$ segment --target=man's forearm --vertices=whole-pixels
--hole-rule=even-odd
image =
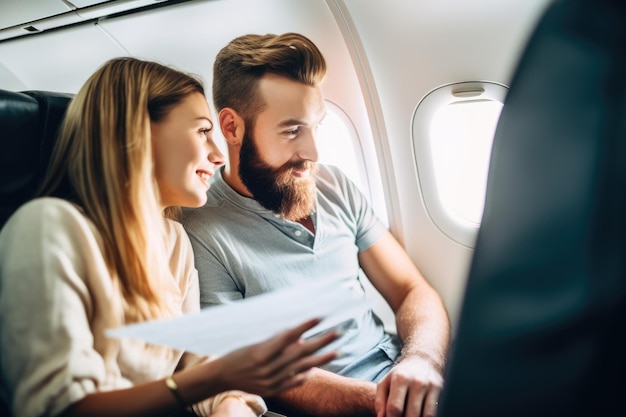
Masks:
[[[374,406],[376,391],[376,383],[339,376],[330,372],[319,369],[313,369],[314,376],[303,385],[271,398],[265,398],[270,410],[288,415],[290,417],[367,417],[376,415]]]
[[[450,324],[448,315],[438,295],[430,288],[411,291],[396,314],[396,321],[399,335],[403,341],[403,347],[398,361],[410,356],[418,356],[429,361],[442,374],[450,341]]]

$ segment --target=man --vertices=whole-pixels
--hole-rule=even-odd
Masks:
[[[213,97],[221,129],[228,145],[229,163],[217,173],[204,208],[185,211],[184,224],[193,244],[199,273],[203,307],[252,296],[309,280],[334,280],[339,285],[349,281],[362,292],[358,277],[360,267],[394,310],[399,337],[385,333],[380,320],[370,311],[344,324],[342,337],[330,349],[340,349],[342,356],[323,369],[315,369],[313,378],[302,387],[268,400],[270,408],[295,416],[431,416],[435,414],[449,338],[449,320],[440,297],[421,275],[401,246],[378,219],[362,194],[338,169],[317,164],[316,129],[327,113],[321,87],[326,71],[326,63],[318,48],[306,37],[292,32],[281,35],[245,35],[230,42],[217,56],[214,66]]]

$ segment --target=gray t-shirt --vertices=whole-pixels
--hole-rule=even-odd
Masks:
[[[239,194],[224,182],[221,168],[214,176],[207,203],[201,208],[184,210],[183,224],[192,242],[200,281],[201,305],[205,307],[253,296],[287,286],[312,280],[334,280],[339,284],[349,281],[365,296],[359,277],[358,253],[368,248],[386,232],[386,227],[376,216],[367,200],[354,184],[336,167],[320,165],[316,178],[317,191],[315,211],[312,215],[316,233],[312,233],[301,224],[287,220],[260,205],[257,201]],[[380,378],[381,368],[370,362],[381,360],[386,362],[385,373],[399,352],[398,339],[385,333],[380,319],[369,310],[364,315],[342,324],[343,335],[326,349],[339,349],[343,355],[323,368],[347,376],[373,380]]]

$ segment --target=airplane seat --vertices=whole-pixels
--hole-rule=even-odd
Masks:
[[[623,406],[622,394],[626,372],[626,337],[622,327],[626,321],[626,59],[626,4],[621,0],[556,0],[549,5],[527,44],[513,78],[494,137],[483,219],[476,243],[454,345],[450,354],[437,417],[522,417],[612,415]]]
[[[20,205],[32,198],[44,177],[45,172],[56,138],[57,131],[68,104],[73,95],[69,94],[35,90],[19,92],[0,90],[0,127],[2,152],[0,152],[0,218],[0,229]]]
[[[15,92],[0,89],[0,145],[2,149],[0,156],[0,229],[19,206],[33,197],[44,176],[56,137],[56,133],[72,95],[68,94],[43,91],[34,91]],[[0,415],[6,416],[10,415],[9,408],[4,399],[0,398]]]

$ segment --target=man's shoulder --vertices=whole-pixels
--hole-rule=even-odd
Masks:
[[[181,222],[184,228],[188,232],[201,231],[205,230],[212,234],[216,234],[220,230],[231,229],[247,222],[250,214],[247,210],[224,196],[218,197],[212,196],[203,207],[193,208],[183,208]],[[208,192],[211,194],[212,190]]]
[[[316,185],[319,190],[324,193],[333,192],[340,192],[351,185],[350,181],[344,172],[336,166],[332,165],[318,164],[318,169],[316,175]]]
[[[182,208],[182,217],[181,222],[185,228],[192,224],[200,223],[205,224],[212,223],[233,217],[234,209],[223,200],[214,204],[208,202],[203,207],[193,208]]]
[[[334,165],[331,165],[319,163],[317,166],[318,170],[315,177],[319,180],[334,181],[341,181],[347,178],[345,173],[338,167]]]
[[[316,186],[320,194],[330,200],[342,204],[350,204],[355,201],[360,201],[364,200],[360,189],[341,169],[336,166],[319,164],[316,176]]]

